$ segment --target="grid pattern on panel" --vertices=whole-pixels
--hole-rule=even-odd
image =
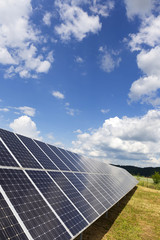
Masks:
[[[0,142],[0,166],[11,166],[18,167],[18,164],[16,162],[5,147],[1,141]]]
[[[38,171],[27,171],[27,172],[31,178],[38,188],[42,193],[61,219],[62,219],[65,224],[70,230],[73,235],[77,234],[81,231],[87,226],[87,223],[77,210],[75,208],[73,205],[56,185],[53,181],[47,174],[46,172]]]
[[[27,150],[15,135],[14,133],[6,131],[2,129],[0,129],[0,136],[3,140],[7,146],[11,151],[22,166],[22,167],[27,168],[41,168],[39,164],[37,162]]]
[[[69,170],[74,171],[78,171],[77,168],[75,168],[73,164],[60,152],[59,148],[58,148],[54,146],[51,147],[52,149],[56,154],[62,161],[62,162],[66,164],[69,169]]]
[[[54,214],[46,203],[36,190],[23,171],[19,170],[7,169],[0,169],[0,179],[1,185],[12,204],[19,215],[19,216],[27,228],[33,239],[44,240],[52,239],[59,240],[67,240],[71,238]]]
[[[82,184],[79,179],[72,173],[65,173],[65,175],[72,183],[78,190],[78,191],[82,193],[82,194],[88,201],[99,214],[102,214],[105,210],[105,209],[101,204],[95,197],[85,186],[84,184],[83,186],[83,182]]]
[[[70,157],[72,156],[67,155],[67,154],[65,150],[60,148],[56,148],[59,150],[59,156],[65,163],[66,161],[67,166],[69,163],[69,168],[73,171],[79,171],[79,167],[76,166],[74,160]]]
[[[110,203],[112,204],[110,205],[114,205],[116,201],[117,200],[115,200],[108,194],[109,193],[105,191],[101,185],[101,183],[99,179],[96,179],[95,181],[95,174],[94,176],[90,174],[84,174],[85,176],[88,180],[88,181],[92,182],[92,183],[100,192],[109,202]]]
[[[52,161],[57,167],[57,169],[59,168],[61,170],[68,170],[70,169],[66,167],[63,163],[55,154],[49,147],[48,145],[40,141],[36,140],[35,141],[39,146]]]
[[[80,211],[86,219],[90,222],[94,221],[98,216],[98,215],[91,207],[87,202],[79,193],[72,185],[62,173],[58,172],[49,172],[49,173],[51,176],[57,183],[60,187],[66,194],[71,200],[73,203]]]
[[[45,169],[57,169],[55,165],[50,160],[41,150],[32,139],[24,136],[18,135],[18,136],[23,142],[36,158],[42,165]]]
[[[111,191],[111,186],[109,186],[108,182],[104,183],[102,179],[102,176],[100,175],[95,175],[94,178],[95,181],[101,186],[103,190],[107,192],[108,195],[112,198],[114,202],[117,202],[119,198],[117,195],[117,194],[114,189],[114,186]]]
[[[47,154],[55,163],[57,167],[61,170],[65,171],[69,171],[70,170],[63,162],[60,158],[58,158],[54,151],[54,148],[56,148],[52,145],[48,144],[47,147],[48,145],[48,149],[44,148],[44,145],[42,148]]]
[[[91,191],[103,205],[104,207],[105,205],[106,210],[110,208],[111,207],[111,203],[105,198],[99,190],[100,189],[97,189],[94,185],[94,183],[90,182],[88,178],[86,178],[88,177],[84,175],[79,173],[74,174],[80,179],[87,188],[91,190]]]
[[[13,214],[7,203],[3,197],[1,193],[0,194],[0,239],[3,240],[8,240],[6,239],[15,240],[28,240],[27,236],[26,236],[14,215]]]
[[[63,150],[61,150],[66,157],[72,162],[73,162],[77,169],[81,172],[85,172],[86,170],[85,171],[85,166],[84,166],[78,161],[77,161],[72,153],[72,152],[65,150],[61,149]]]

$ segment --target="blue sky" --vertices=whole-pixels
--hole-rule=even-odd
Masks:
[[[0,6],[0,127],[51,143],[103,161],[117,164],[143,166],[160,166],[160,98],[159,94],[160,84],[160,5],[158,0],[117,0],[65,0],[33,0],[1,0]]]

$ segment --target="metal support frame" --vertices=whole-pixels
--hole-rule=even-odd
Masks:
[[[83,233],[80,234],[80,239],[78,240],[82,240],[83,236]]]

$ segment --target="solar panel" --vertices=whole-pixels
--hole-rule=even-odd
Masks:
[[[63,240],[69,240],[73,239],[77,236],[105,212],[109,209],[132,189],[137,184],[137,180],[130,175],[126,170],[122,169],[84,157],[70,151],[47,144],[24,136],[0,129],[0,239],[4,240],[8,239],[15,240]]]
[[[22,167],[29,168],[41,168],[41,167],[38,163],[32,156],[25,147],[19,140],[14,133],[6,131],[2,129],[0,129],[0,136],[4,142],[10,150],[17,160],[18,160]]]
[[[21,227],[13,213],[7,203],[3,197],[3,196],[0,192],[0,239],[3,240],[9,239],[12,240],[26,240],[28,239],[26,235]]]
[[[42,166],[46,169],[58,169],[52,161],[48,158],[46,154],[45,155],[33,140],[29,138],[24,136],[18,135],[18,136],[22,141],[35,157]]]

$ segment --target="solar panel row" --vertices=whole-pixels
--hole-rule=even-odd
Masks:
[[[73,239],[81,232],[110,208],[135,186],[137,182],[131,175],[121,169],[103,163],[99,163],[92,160],[86,159],[79,155],[51,145],[19,135],[0,129],[0,183],[1,187],[0,192],[0,202],[3,210],[6,205],[6,213],[0,216],[0,224],[2,239],[39,239],[47,240],[51,239],[64,240]],[[5,193],[10,202],[9,208],[2,194],[1,188]],[[8,234],[8,228],[10,233],[10,237],[6,238],[6,234]],[[15,223],[9,222],[11,217]]]

